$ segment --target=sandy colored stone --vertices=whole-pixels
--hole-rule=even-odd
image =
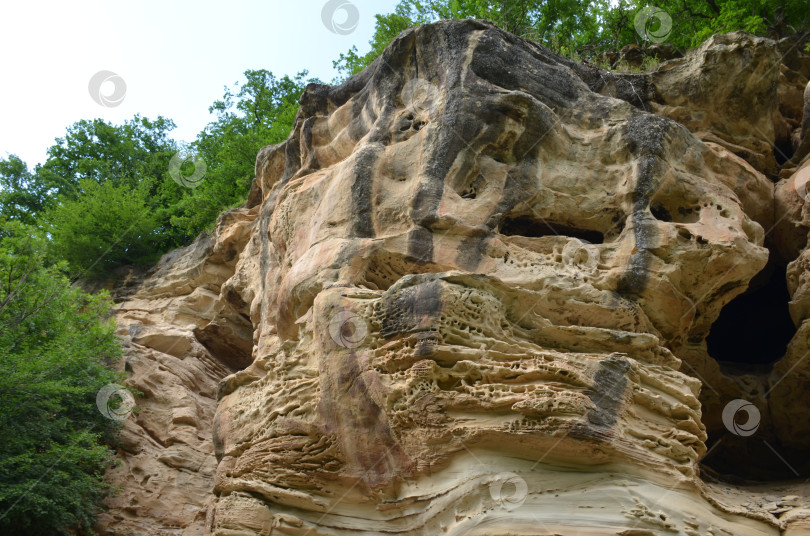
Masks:
[[[677,371],[679,363],[669,350],[708,325],[765,263],[762,227],[748,216],[734,188],[744,184],[745,202],[760,208],[770,197],[762,176],[738,158],[703,144],[679,124],[592,92],[575,73],[545,51],[479,23],[444,23],[405,33],[369,70],[338,88],[311,86],[302,99],[302,110],[290,141],[260,154],[258,170],[285,170],[274,177],[257,175],[265,199],[258,227],[269,231],[259,253],[272,275],[253,299],[262,301],[256,358],[249,368],[224,382],[215,428],[219,465],[215,489],[217,505],[209,527],[213,534],[258,530],[230,513],[232,508],[255,510],[257,497],[273,515],[272,527],[280,533],[374,531],[384,519],[388,530],[409,533],[524,531],[536,525],[535,515],[559,530],[596,530],[607,525],[672,529],[703,518],[703,530],[726,523],[708,504],[686,516],[689,506],[656,505],[655,497],[677,482],[686,504],[697,496],[696,462],[705,451],[697,381]],[[574,521],[538,507],[553,481],[598,495],[612,494],[616,503],[604,519]],[[497,513],[497,503],[487,491],[503,472],[516,474],[536,493],[523,518],[514,511]],[[648,486],[646,499],[618,492],[616,481]],[[602,489],[591,478],[605,478],[597,467],[623,467]],[[592,467],[575,485],[561,468]],[[730,274],[739,285],[712,288],[720,274]],[[766,522],[749,523],[766,535]]]
[[[120,466],[108,478],[125,489],[102,519],[101,533],[242,536],[266,534],[613,534],[618,535],[801,534],[810,513],[804,486],[731,486],[702,471],[698,463],[707,452],[707,431],[720,428],[718,408],[741,396],[789,421],[806,415],[806,406],[794,405],[805,376],[776,381],[787,366],[810,372],[800,357],[806,343],[798,334],[787,356],[774,367],[774,377],[725,376],[704,342],[720,312],[767,265],[766,235],[778,215],[787,215],[778,241],[786,262],[792,261],[794,319],[804,323],[803,206],[783,185],[774,196],[776,122],[780,57],[774,42],[740,33],[714,37],[698,49],[649,73],[619,76],[581,66],[478,20],[425,25],[403,32],[370,67],[338,87],[309,85],[288,141],[261,149],[247,205],[224,214],[213,234],[167,256],[118,313],[120,332],[128,340],[130,384],[145,393],[138,415],[126,421]],[[776,416],[765,432],[796,448],[807,448],[810,435],[787,437],[788,425]],[[733,76],[735,83],[718,89],[716,81]],[[762,395],[772,385],[778,403]]]
[[[234,353],[222,354],[220,348],[251,346],[252,325],[244,335],[242,323],[233,319],[239,316],[220,294],[222,283],[232,275],[236,263],[233,252],[244,248],[245,233],[240,230],[251,218],[245,208],[223,216],[213,236],[203,235],[190,246],[167,254],[134,294],[117,308],[118,333],[125,345],[125,370],[130,374],[126,383],[144,395],[136,399],[137,411],[125,420],[118,452],[119,465],[108,471],[106,479],[123,490],[107,501],[108,511],[100,516],[97,529],[100,533],[122,536],[191,536],[204,534],[217,462],[212,441],[212,426],[218,381],[237,370],[233,363],[240,363]],[[204,334],[220,321],[230,326],[225,334],[221,331],[213,351],[206,347]],[[238,340],[237,336],[247,336],[247,342]]]

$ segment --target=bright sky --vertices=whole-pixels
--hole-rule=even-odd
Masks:
[[[117,124],[137,113],[150,118],[160,115],[173,119],[178,126],[172,133],[175,139],[189,141],[213,118],[207,108],[224,93],[224,86],[243,80],[242,73],[248,69],[268,69],[278,77],[307,69],[311,75],[329,83],[336,75],[331,62],[353,45],[365,53],[374,30],[375,14],[392,12],[397,0],[231,0],[227,2],[173,0],[37,1],[4,2],[0,8],[0,48],[3,52],[2,79],[0,86],[0,159],[16,153],[31,167],[45,160],[47,148],[75,121],[99,117]],[[110,107],[95,103],[87,86],[98,71],[112,71],[126,84],[126,93],[120,105]],[[101,95],[113,95],[118,86],[108,80],[101,88]],[[322,18],[335,22],[330,30]]]

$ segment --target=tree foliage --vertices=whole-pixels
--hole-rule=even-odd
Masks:
[[[95,397],[100,388],[117,378],[108,365],[120,356],[120,347],[114,337],[112,323],[103,319],[109,315],[109,304],[105,295],[90,296],[72,287],[63,273],[64,266],[50,258],[47,241],[37,229],[18,222],[0,220],[0,426],[4,432],[0,446],[0,532],[9,535],[47,535],[68,534],[68,527],[90,528],[102,499],[110,489],[101,480],[101,474],[111,461],[109,449],[103,443],[115,429],[114,422],[104,418],[96,406]]]
[[[160,226],[159,212],[148,205],[150,182],[145,181],[132,187],[110,181],[98,183],[90,179],[82,179],[78,184],[84,194],[74,198],[66,197],[48,214],[48,227],[56,252],[73,267],[76,276],[89,276],[107,273],[110,269],[123,265],[145,265],[155,262],[164,247],[170,247],[174,242],[161,234],[164,230]],[[164,243],[163,247],[155,246]]]
[[[265,70],[247,70],[246,81],[232,89],[226,88],[224,96],[208,109],[216,117],[187,148],[169,138],[175,123],[162,117],[152,120],[138,116],[117,126],[99,119],[79,121],[68,128],[66,135],[49,148],[47,160],[32,171],[16,155],[0,161],[0,209],[7,218],[43,228],[49,233],[56,251],[69,265],[75,275],[99,276],[123,264],[151,265],[163,252],[187,244],[202,231],[212,226],[221,211],[245,202],[253,178],[255,157],[262,146],[282,141],[290,133],[305,84],[306,72],[280,78]],[[171,160],[182,148],[194,153],[207,166],[204,178],[195,188],[188,187],[172,179],[170,169]],[[180,168],[181,174],[188,174],[195,168],[188,161]]]
[[[98,183],[111,182],[117,186],[137,187],[141,182],[163,177],[173,153],[177,150],[177,145],[169,136],[169,132],[176,127],[173,121],[162,117],[152,120],[137,115],[131,120],[126,121],[121,125],[112,125],[100,119],[80,121],[68,127],[66,135],[49,148],[47,161],[35,170],[36,176],[49,190],[49,194],[54,198],[61,196],[74,199],[83,194],[80,181],[89,179]]]
[[[195,235],[207,227],[211,226],[222,211],[245,202],[254,174],[254,166],[256,155],[262,146],[280,142],[287,138],[292,127],[298,108],[298,101],[305,87],[305,70],[294,77],[285,76],[279,79],[267,70],[249,70],[244,73],[247,81],[232,88],[226,88],[223,98],[214,102],[208,112],[216,115],[216,120],[209,123],[192,144],[190,149],[205,161],[207,169],[204,179],[177,204],[171,218],[172,225],[184,230],[188,235]]]
[[[343,76],[355,74],[367,66],[381,54],[387,44],[402,31],[412,26],[444,19],[476,18],[490,20],[507,31],[532,40],[568,56],[589,57],[630,44],[647,45],[643,34],[636,31],[635,21],[645,7],[652,5],[640,0],[592,0],[588,2],[577,0],[401,0],[390,14],[376,15],[375,32],[369,44],[371,50],[361,55],[355,47],[340,56],[333,64]],[[650,22],[656,30],[663,24],[672,24],[665,40],[680,49],[698,45],[714,33],[742,30],[756,34],[779,37],[805,29],[810,25],[810,13],[804,0],[658,0],[654,3],[666,14],[666,22],[655,17]]]
[[[31,173],[25,163],[18,156],[12,155],[6,160],[0,159],[0,213],[8,218],[31,225],[35,224],[37,215],[42,212],[46,202],[48,188],[38,180],[35,174]]]

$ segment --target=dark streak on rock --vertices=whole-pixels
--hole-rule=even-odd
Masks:
[[[627,373],[630,369],[630,363],[624,358],[617,356],[610,356],[601,361],[599,368],[594,377],[593,389],[587,394],[596,407],[588,412],[587,417],[589,422],[597,426],[613,426],[617,421],[617,412],[623,403],[623,399],[627,384]]]
[[[380,333],[384,338],[389,338],[395,335],[421,330],[429,330],[434,324],[434,320],[440,315],[442,308],[441,297],[442,285],[441,281],[436,279],[429,279],[423,282],[397,290],[392,294],[386,295],[383,301],[383,318]],[[427,279],[426,276],[413,276],[422,279]]]
[[[306,158],[306,162],[303,163],[303,167],[310,172],[317,170],[320,166],[313,150],[313,138],[312,129],[316,121],[317,117],[310,117],[303,121],[301,130],[302,146],[307,150]]]
[[[408,249],[406,257],[406,261],[418,264],[424,264],[433,262],[433,234],[430,229],[420,226],[411,231],[408,238]]]
[[[369,487],[376,488],[386,485],[399,473],[409,471],[409,459],[395,439],[384,411],[374,400],[368,378],[362,369],[356,352],[351,350],[346,353],[340,352],[338,359],[321,362],[322,378],[326,379],[322,385],[322,395],[318,408],[324,422],[324,427],[328,433],[337,435],[345,458],[356,470]]]
[[[652,255],[648,250],[656,247],[658,241],[656,221],[649,208],[651,198],[657,187],[657,179],[660,172],[660,163],[664,154],[663,140],[670,122],[666,119],[648,114],[640,114],[630,119],[623,127],[622,134],[627,140],[629,150],[638,158],[636,170],[636,184],[632,195],[633,211],[630,217],[633,227],[635,242],[635,250],[629,260],[627,269],[618,282],[617,289],[619,293],[628,297],[638,297],[647,286]]]
[[[300,158],[300,147],[299,138],[300,132],[294,132],[293,134],[286,144],[285,151],[285,167],[283,175],[280,182],[283,186],[301,167]]]
[[[352,174],[354,181],[351,186],[352,206],[352,232],[354,236],[362,238],[369,238],[374,236],[374,230],[372,216],[372,192],[370,186],[373,182],[375,164],[384,150],[378,145],[368,145],[361,150],[354,160]]]
[[[455,260],[456,264],[461,268],[468,271],[475,271],[485,254],[488,237],[484,236],[469,236],[460,243],[459,250]]]

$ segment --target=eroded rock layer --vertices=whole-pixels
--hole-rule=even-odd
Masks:
[[[809,426],[803,362],[807,292],[803,268],[808,220],[796,190],[777,195],[790,219],[775,221],[773,182],[781,169],[773,150],[779,124],[800,150],[794,89],[808,81],[798,70],[786,70],[779,43],[742,34],[717,36],[689,55],[663,64],[653,73],[618,75],[575,64],[479,20],[425,25],[402,33],[371,66],[339,87],[308,86],[290,139],[259,152],[253,190],[246,206],[224,215],[214,234],[168,256],[118,315],[122,334],[129,336],[131,384],[145,393],[141,412],[127,423],[123,465],[110,474],[125,490],[102,522],[108,533],[251,535],[266,534],[781,534],[799,534],[810,512],[800,484],[773,485],[766,501],[761,489],[704,482],[699,465],[725,405],[746,391],[707,354],[705,339],[725,306],[768,265],[773,229],[779,228],[779,260],[788,267],[792,317],[800,329],[785,358],[770,371],[772,396],[756,398],[767,418],[762,427],[778,448],[807,449],[810,433],[789,435],[786,420]],[[714,87],[705,74],[740,77],[739,87]]]

